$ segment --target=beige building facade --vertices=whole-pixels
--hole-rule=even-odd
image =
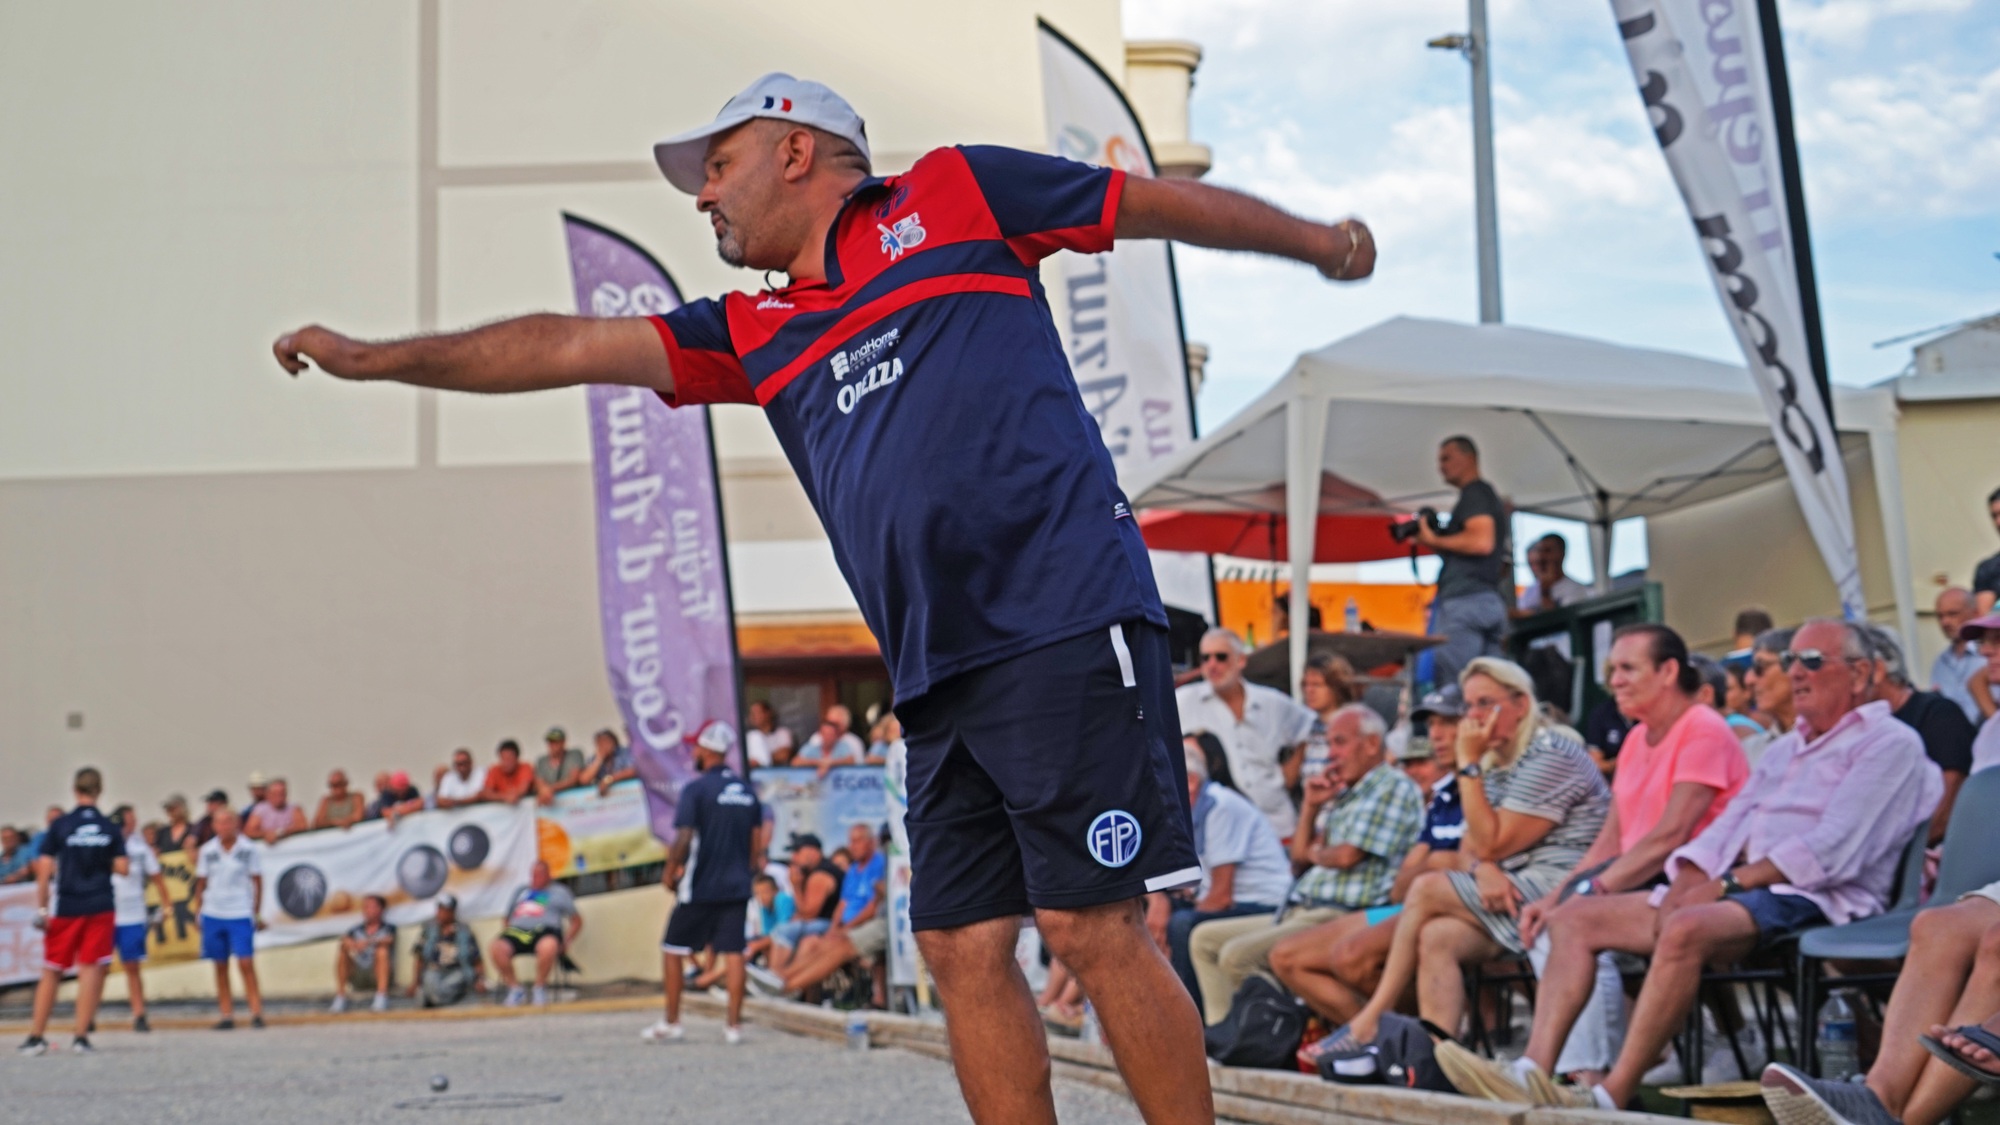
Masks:
[[[337,5],[24,5],[8,11],[7,34],[40,44],[0,73],[0,99],[34,109],[0,120],[0,247],[0,744],[0,820],[23,823],[65,796],[71,770],[86,762],[106,769],[109,799],[153,808],[170,791],[241,790],[250,769],[290,776],[300,797],[316,797],[328,769],[427,771],[463,744],[485,760],[500,737],[532,743],[553,723],[579,741],[614,718],[599,650],[587,433],[580,390],[493,399],[284,376],[267,351],[277,333],[312,320],[367,338],[457,326],[571,303],[559,215],[566,210],[623,231],[657,254],[690,298],[763,283],[716,260],[709,226],[651,165],[651,142],[702,120],[759,73],[783,69],[839,88],[867,118],[880,172],[899,171],[931,147],[964,141],[1044,148],[1035,20],[1047,19],[1118,75],[1126,54],[1117,0],[984,0],[980,3],[634,0],[563,6],[515,0],[355,0]],[[754,683],[785,689],[791,710],[883,693],[882,671],[814,516],[760,413],[723,406],[714,415],[739,612]],[[1140,109],[1181,171],[1206,166],[1206,150],[1187,142],[1185,101],[1198,47],[1160,43],[1138,54]]]

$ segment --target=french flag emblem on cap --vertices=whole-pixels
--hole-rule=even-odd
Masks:
[[[792,108],[792,101],[788,98],[778,98],[770,96],[765,96],[763,108],[767,110],[776,109],[781,112],[790,112]]]

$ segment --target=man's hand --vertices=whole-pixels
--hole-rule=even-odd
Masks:
[[[1209,248],[1260,253],[1306,262],[1331,279],[1349,282],[1370,276],[1377,262],[1373,235],[1361,221],[1352,218],[1330,225],[1299,218],[1241,192],[1187,180],[1170,180],[1133,176],[1127,178],[1117,212],[1115,234],[1120,239],[1164,238]]]
[[[348,380],[388,380],[424,387],[480,393],[512,393],[592,383],[631,385],[672,393],[673,383],[669,362],[657,327],[641,316],[605,318],[532,314],[461,332],[384,342],[358,341],[315,324],[279,336],[273,345],[273,356],[293,376],[314,364],[331,375]]]
[[[1520,892],[1496,863],[1481,863],[1474,871],[1475,881],[1483,904],[1488,911],[1503,916],[1512,916],[1519,905],[1521,897]]]
[[[278,338],[273,345],[273,352],[281,366],[290,374],[297,375],[315,364],[327,373],[343,379],[359,379],[371,377],[363,373],[367,345],[317,325],[308,325]]]
[[[1339,787],[1333,778],[1322,772],[1305,778],[1303,784],[1303,795],[1305,804],[1316,806],[1331,800],[1338,794]]]
[[[1552,893],[1527,905],[1522,909],[1519,919],[1519,929],[1524,946],[1532,946],[1546,923],[1548,913],[1555,908],[1557,895]]]
[[[1370,229],[1358,219],[1348,218],[1328,227],[1326,256],[1314,262],[1323,276],[1331,280],[1344,281],[1360,280],[1372,274],[1376,259],[1375,243]]]

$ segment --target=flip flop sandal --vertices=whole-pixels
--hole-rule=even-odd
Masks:
[[[1970,1062],[1940,1039],[1927,1035],[1919,1036],[1921,1043],[1933,1056],[1959,1072],[1985,1085],[2000,1087],[2000,1071],[1989,1071]],[[2000,1036],[1974,1023],[1953,1029],[1952,1032],[2000,1057]]]

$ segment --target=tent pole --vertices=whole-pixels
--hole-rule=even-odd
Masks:
[[[1593,577],[1592,592],[1598,596],[1610,592],[1610,553],[1612,524],[1608,517],[1601,517],[1590,522],[1588,526],[1589,547],[1593,566]]]
[[[1321,476],[1327,424],[1327,400],[1322,396],[1303,394],[1288,403],[1286,494],[1291,591],[1289,602],[1289,662],[1288,692],[1296,693],[1298,680],[1303,671],[1309,647],[1310,571],[1316,551]]]
[[[1903,498],[1898,436],[1894,427],[1869,430],[1870,452],[1880,517],[1894,594],[1897,627],[1901,634],[1907,664],[1913,675],[1920,666],[1916,658],[1917,625],[1914,587]]]

